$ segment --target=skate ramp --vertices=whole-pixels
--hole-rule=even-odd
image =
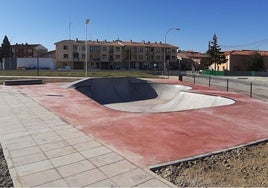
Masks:
[[[188,92],[191,88],[187,86],[155,83],[140,79],[134,78],[91,78],[89,79],[85,79],[68,85],[67,87],[72,87],[99,103],[107,107],[115,110],[131,112],[156,113],[161,112],[168,112],[203,108],[229,105],[235,103],[235,101],[230,99],[218,96],[213,96]]]

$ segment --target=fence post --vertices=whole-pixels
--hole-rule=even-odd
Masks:
[[[193,75],[194,79],[194,85],[195,83],[195,74]]]
[[[250,82],[250,96],[252,99],[252,82]]]
[[[229,91],[229,79],[227,77],[227,91]]]
[[[209,88],[211,84],[211,77],[209,75]]]

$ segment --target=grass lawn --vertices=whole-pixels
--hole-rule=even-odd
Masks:
[[[0,82],[4,81],[2,80],[19,79],[31,77],[37,78],[40,77],[67,77],[71,78],[78,77],[85,77],[85,71],[81,70],[62,71],[54,70],[56,71],[48,70],[39,70],[39,76],[37,70],[0,70]],[[126,77],[147,78],[155,78],[158,76],[151,74],[147,73],[144,71],[121,71],[113,70],[115,71],[95,70],[90,70],[92,71],[88,71],[88,77]],[[64,79],[58,78],[57,81],[59,80],[61,81]],[[51,80],[52,82],[52,79],[48,79]],[[55,78],[54,81],[56,81]]]

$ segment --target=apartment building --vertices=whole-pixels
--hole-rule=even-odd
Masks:
[[[12,55],[13,58],[31,58],[39,56],[48,52],[48,49],[43,46],[40,44],[29,44],[27,43],[23,44],[24,43],[20,44],[11,45]]]
[[[111,41],[101,41],[97,40],[95,41],[87,41],[87,57],[88,67],[94,69],[152,69],[155,67],[163,68],[164,56],[166,56],[166,60],[167,66],[172,63],[177,63],[177,51],[178,47],[168,44],[159,43],[155,42],[145,42],[123,41],[119,40]],[[69,66],[73,69],[84,69],[85,65],[86,55],[86,50],[85,41],[80,40],[63,40],[55,43],[56,47],[56,67]]]

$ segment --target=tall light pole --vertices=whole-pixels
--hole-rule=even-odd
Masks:
[[[164,56],[164,65],[163,69],[164,67],[163,73],[165,76],[166,66],[166,46],[167,42],[166,44],[167,35],[170,31],[175,30],[180,30],[180,28],[171,28],[168,30],[167,31],[165,34],[165,41]]]
[[[85,29],[86,33],[85,48],[86,51],[85,56],[85,77],[87,77],[88,73],[88,66],[87,63],[88,65],[87,61],[88,57],[86,56],[88,56],[87,43],[87,26],[89,23],[91,21],[87,18],[85,22]]]

